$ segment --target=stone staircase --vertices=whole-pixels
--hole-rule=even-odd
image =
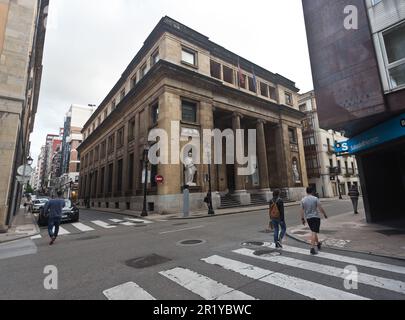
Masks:
[[[251,194],[251,206],[260,206],[267,205],[268,203],[265,198],[264,195],[258,194]]]
[[[224,196],[221,196],[221,205],[219,208],[219,209],[223,209],[240,207],[241,205],[241,203],[235,198],[232,195],[228,194]]]

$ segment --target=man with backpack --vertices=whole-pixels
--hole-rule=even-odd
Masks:
[[[277,248],[282,248],[282,241],[287,231],[287,227],[285,222],[284,207],[284,203],[280,196],[280,190],[275,190],[273,194],[273,198],[270,202],[270,207],[269,212],[271,223],[274,229],[274,242]]]

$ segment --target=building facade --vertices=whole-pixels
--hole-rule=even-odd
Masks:
[[[16,180],[17,168],[21,165],[25,164],[30,150],[29,137],[33,129],[35,116],[37,109],[42,71],[42,60],[45,32],[45,24],[49,0],[34,0],[30,1],[10,0],[2,0],[0,4],[0,130],[0,232],[6,232],[10,223],[18,208],[22,187]]]
[[[350,153],[355,155],[358,163],[367,220],[373,222],[404,217],[405,204],[402,200],[405,194],[405,2],[401,0],[344,0],[340,1],[326,0],[302,0],[303,4],[315,91],[317,97],[319,118],[322,127],[344,132],[349,139],[347,145]],[[319,17],[328,17],[328,19],[319,19]],[[352,21],[349,25],[345,21]]]
[[[303,122],[303,134],[304,146],[309,185],[323,198],[330,198],[342,195],[347,195],[352,186],[360,187],[359,174],[355,157],[348,154],[341,157],[336,155],[334,144],[348,139],[340,133],[332,130],[325,130],[320,127],[317,110],[316,99],[314,91],[311,91],[299,96],[299,109],[307,115]]]
[[[279,188],[283,190],[284,196],[292,200],[300,198],[308,185],[302,136],[301,122],[305,115],[298,110],[298,90],[295,83],[278,74],[272,73],[211,42],[208,38],[168,17],[164,17],[149,36],[140,52],[136,55],[119,80],[83,128],[84,140],[78,149],[82,160],[80,175],[80,199],[92,207],[113,208],[138,210],[142,209],[144,153],[151,129],[161,129],[167,133],[168,143],[160,143],[161,147],[169,154],[170,164],[148,165],[149,180],[147,185],[149,209],[158,212],[180,212],[183,203],[182,188],[188,178],[183,164],[179,163],[177,150],[193,138],[203,144],[202,138],[204,129],[217,129],[234,133],[240,130],[256,130],[257,162],[250,175],[239,175],[242,165],[232,163],[212,164],[211,176],[214,207],[222,207],[229,201],[239,205],[248,205],[256,201],[268,202],[271,189]],[[207,162],[196,165],[196,173],[192,177],[191,190],[191,210],[205,208],[204,199],[209,189]],[[225,139],[221,139],[223,154],[225,159]],[[164,179],[163,184],[156,181],[157,175]],[[234,153],[227,156],[239,156]],[[212,157],[216,150],[211,150]]]
[[[79,183],[80,161],[79,155],[77,149],[83,140],[83,136],[81,132],[85,123],[95,111],[95,107],[89,106],[72,105],[66,114],[64,124],[64,133],[62,143],[62,153],[61,168],[60,170],[61,174],[58,183],[58,187],[64,194],[65,198],[72,198],[75,202],[77,199]]]

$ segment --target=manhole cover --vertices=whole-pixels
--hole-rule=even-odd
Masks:
[[[138,269],[141,269],[150,267],[169,262],[172,260],[167,258],[154,254],[151,255],[134,259],[126,261],[125,264],[130,267]]]
[[[251,242],[246,242],[242,243],[242,246],[258,246],[260,247],[264,245],[264,242],[257,242],[253,241]]]
[[[273,249],[264,249],[262,250],[258,250],[254,252],[254,255],[259,256],[269,255],[272,256],[277,256],[281,255],[280,251]]]
[[[193,239],[189,240],[185,240],[178,242],[178,245],[183,246],[196,246],[201,244],[206,243],[206,241],[197,239]]]

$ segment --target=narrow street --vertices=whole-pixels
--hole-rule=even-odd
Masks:
[[[61,236],[55,245],[50,248],[46,234],[46,229],[42,229],[41,238],[20,242],[23,247],[36,246],[36,253],[20,250],[21,256],[5,259],[8,243],[0,246],[1,290],[0,299],[60,299],[87,300],[124,299],[128,298],[170,300],[223,299],[336,299],[405,299],[405,261],[377,257],[325,249],[319,256],[311,257],[306,246],[290,239],[286,239],[283,253],[268,247],[272,241],[272,234],[266,233],[267,211],[189,220],[158,221],[154,220],[133,220],[133,218],[100,212],[82,210],[80,224],[63,224]],[[344,270],[348,265],[356,265],[360,273],[358,290],[346,290],[344,286],[345,275]],[[58,273],[58,290],[48,290],[44,288],[45,266],[56,266]],[[333,201],[323,203],[330,216],[350,212],[350,201]],[[289,207],[286,214],[288,224],[293,227],[299,220],[298,207]],[[183,240],[201,240],[201,244],[193,241],[182,244]]]

